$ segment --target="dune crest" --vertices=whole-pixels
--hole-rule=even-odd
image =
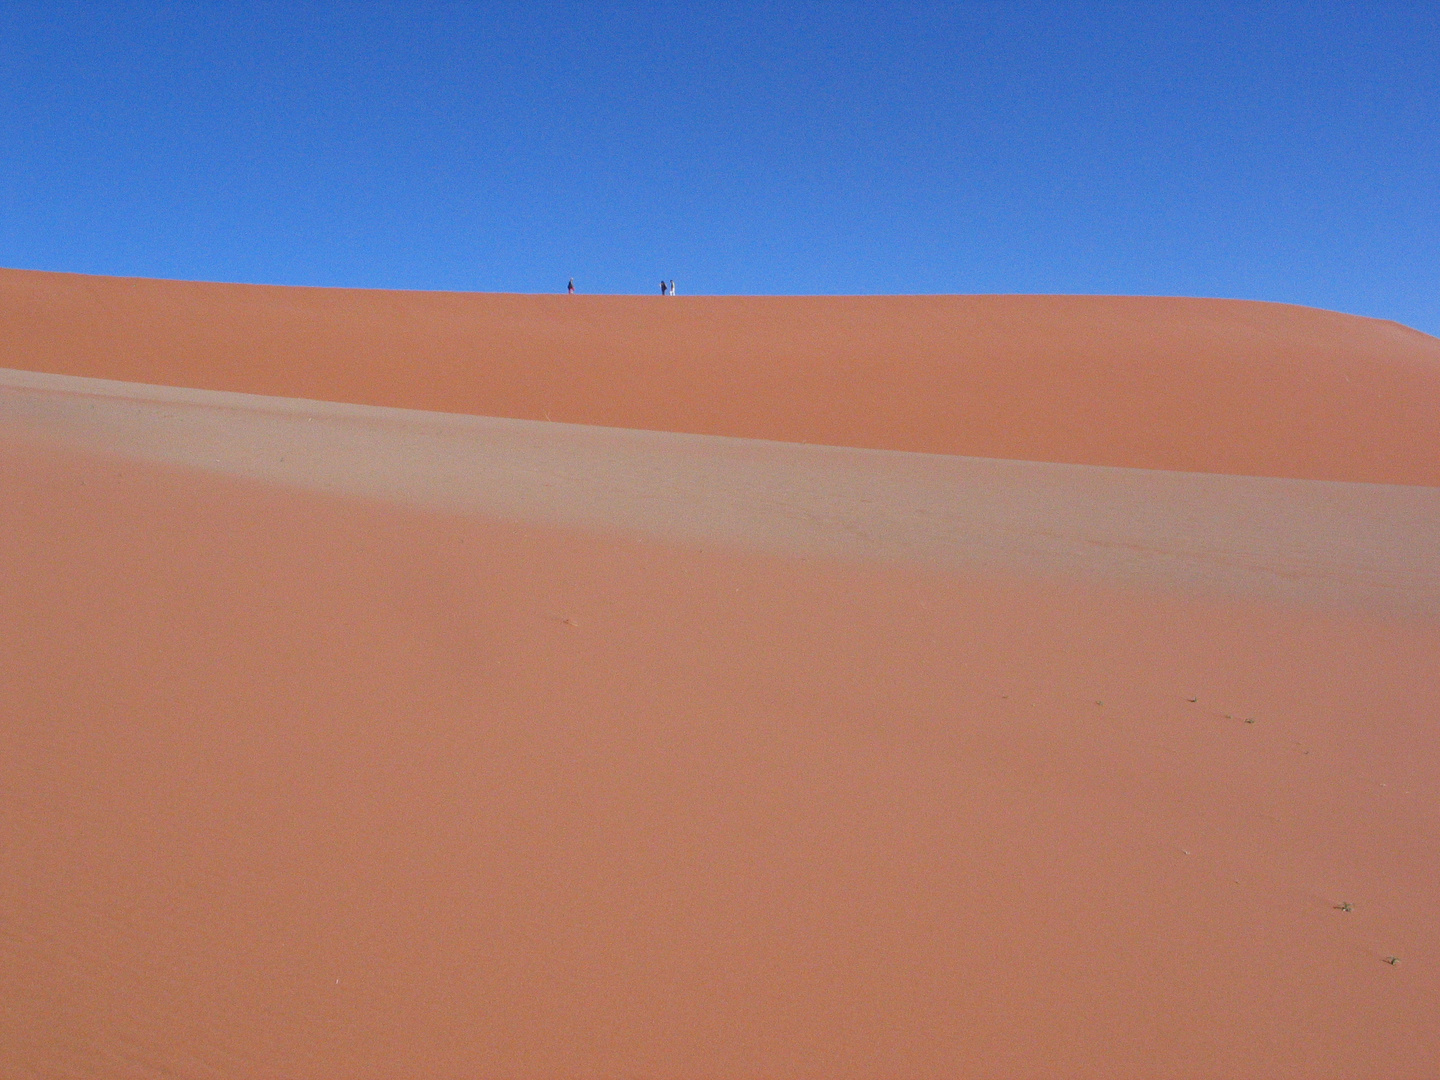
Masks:
[[[1310,479],[1440,486],[1440,340],[1392,323],[1288,305],[1205,299],[1060,296],[794,297],[631,297],[442,293],[215,284],[2,270],[0,274],[0,367],[218,390],[515,418],[982,457]]]
[[[1432,488],[1200,474],[870,450],[505,419],[175,388],[0,370],[0,430],[35,443],[246,478],[317,493],[364,497],[407,506],[546,527],[579,528],[724,549],[917,565],[950,572],[999,570],[1440,620],[1440,490]]]

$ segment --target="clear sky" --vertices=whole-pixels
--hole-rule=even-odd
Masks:
[[[573,276],[581,292],[650,292],[673,276],[683,293],[1061,292],[1227,296],[1294,302],[1395,319],[1440,335],[1440,3],[1377,4],[791,3],[390,3],[0,2],[0,266],[128,275],[295,284],[556,292]]]

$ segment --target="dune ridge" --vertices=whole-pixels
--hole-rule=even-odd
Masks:
[[[515,418],[982,457],[1295,478],[1440,486],[1440,340],[1393,323],[1280,304],[1180,298],[1053,296],[795,297],[630,297],[443,293],[216,284],[0,270],[0,366],[146,383]]]
[[[988,568],[1071,577],[1440,619],[1440,489],[1170,472],[882,451],[503,419],[173,388],[0,370],[0,429],[47,446],[68,447],[296,487],[513,522],[627,533],[673,543],[697,543],[783,554],[905,562],[951,571]]]

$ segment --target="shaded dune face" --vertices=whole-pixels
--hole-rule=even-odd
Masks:
[[[125,279],[0,270],[0,366],[149,383],[517,418],[863,447],[1057,462],[1297,478],[1440,486],[1440,341],[1397,324],[1288,305],[1200,299],[1033,296],[867,297],[570,297],[295,288]]]

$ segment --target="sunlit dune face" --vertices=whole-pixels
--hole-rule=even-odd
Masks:
[[[1440,1072],[1439,734],[1433,684],[1440,665],[1440,498],[1435,341],[1388,324],[1269,304],[1079,298],[748,299],[459,296],[194,285],[0,273],[0,988],[0,1074],[21,1076],[1410,1077]]]
[[[1440,485],[1440,341],[1395,324],[1286,305],[1217,300],[1093,297],[661,297],[519,296],[220,285],[0,271],[0,366],[133,381],[506,417],[988,457],[1297,478]]]

